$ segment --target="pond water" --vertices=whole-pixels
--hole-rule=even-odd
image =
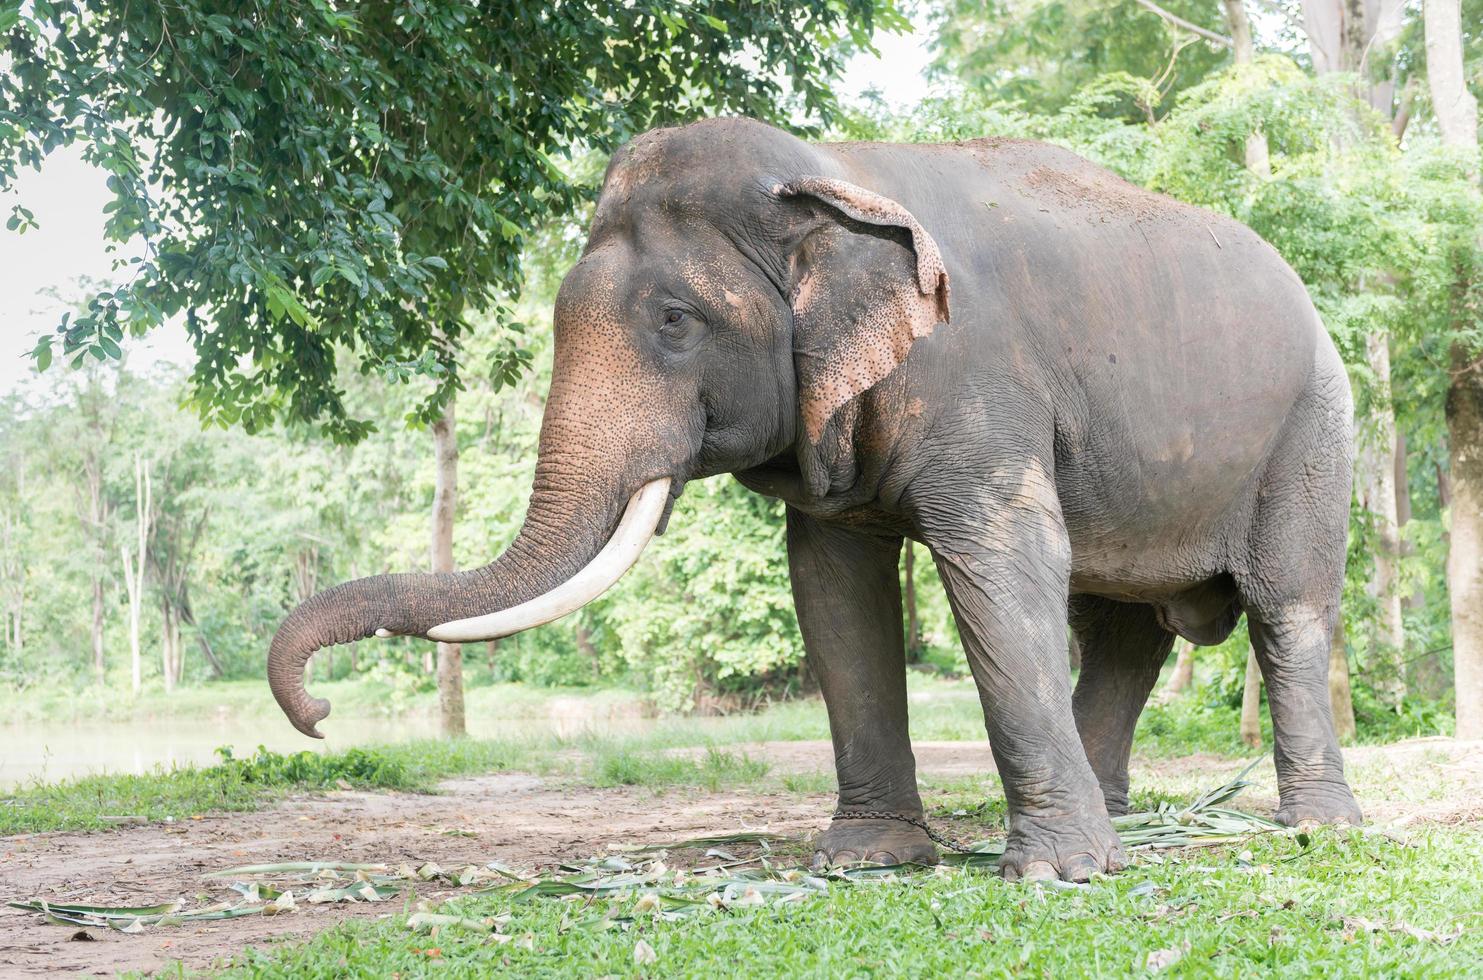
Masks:
[[[216,747],[230,745],[238,758],[249,756],[260,746],[282,753],[304,750],[333,752],[359,745],[438,736],[437,718],[429,714],[413,714],[395,718],[335,717],[323,723],[324,740],[303,737],[280,717],[251,718],[221,717],[184,720],[139,719],[114,722],[64,721],[31,722],[0,726],[0,791],[35,782],[48,782],[97,773],[146,773],[157,767],[186,764],[207,765],[217,762]],[[590,732],[601,734],[638,734],[653,726],[653,720],[642,716],[637,703],[596,706],[582,698],[553,698],[531,716],[492,718],[469,712],[469,735],[478,738],[534,738],[545,736],[568,738]]]

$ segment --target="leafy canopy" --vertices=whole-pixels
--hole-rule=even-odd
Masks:
[[[1152,115],[1160,97],[1166,101],[1230,60],[1229,49],[1172,24],[1132,0],[946,0],[939,27],[934,66],[935,72],[997,102],[1019,102],[1039,113],[1055,113],[1111,77],[1126,76],[1144,80],[1153,94],[1127,89],[1098,107],[1101,114],[1133,121]],[[1222,36],[1228,31],[1220,4],[1198,0],[1160,0],[1161,8]]]
[[[610,149],[636,131],[720,111],[780,120],[795,114],[827,120],[833,102],[824,83],[837,71],[843,37],[866,46],[873,26],[905,24],[889,0],[807,0],[786,4],[736,0],[584,0],[479,4],[457,0],[380,0],[352,5],[323,0],[179,0],[166,5],[101,0],[0,0],[9,71],[0,72],[0,190],[59,146],[78,143],[109,175],[108,237],[120,243],[139,237],[147,247],[120,287],[98,291],[81,314],[40,339],[33,353],[44,369],[56,344],[71,359],[120,357],[119,341],[182,313],[199,358],[191,379],[191,401],[206,421],[261,431],[276,417],[322,421],[333,438],[354,442],[371,428],[348,411],[336,373],[336,349],[350,349],[360,369],[394,380],[431,375],[437,386],[418,414],[432,416],[459,386],[455,361],[469,310],[492,309],[511,327],[502,301],[519,294],[521,246],[535,228],[571,210],[590,190],[567,172],[572,147]],[[509,333],[491,358],[490,373],[508,382],[523,369],[526,356]],[[17,203],[7,224],[20,232],[34,224],[32,213]]]

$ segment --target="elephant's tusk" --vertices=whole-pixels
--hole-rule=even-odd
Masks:
[[[426,632],[427,638],[441,642],[460,643],[486,641],[506,636],[550,622],[576,611],[606,591],[635,563],[651,538],[664,511],[671,480],[667,477],[649,482],[633,494],[613,535],[594,559],[569,579],[545,594],[498,612],[452,621],[433,627]]]

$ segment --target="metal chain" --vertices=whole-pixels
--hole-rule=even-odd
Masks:
[[[933,842],[940,846],[957,853],[973,853],[971,849],[933,830],[924,820],[897,813],[873,810],[857,811],[848,811],[838,810],[833,815],[833,819],[876,819],[891,820],[905,823],[921,829]]]

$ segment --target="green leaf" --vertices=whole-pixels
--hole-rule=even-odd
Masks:
[[[355,863],[312,861],[302,861],[242,866],[206,873],[203,877],[213,878],[300,872],[316,873],[324,871],[357,872],[388,871],[392,866],[382,863]]]

